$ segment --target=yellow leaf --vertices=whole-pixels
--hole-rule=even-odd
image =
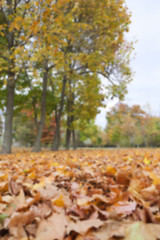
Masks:
[[[160,177],[158,176],[153,172],[151,172],[149,176],[150,176],[150,177],[153,181],[154,186],[155,185],[160,184]]]
[[[0,174],[0,180],[2,181],[3,180],[7,180],[8,178],[8,173],[4,173]]]
[[[20,39],[24,41],[26,38],[25,36],[21,36]]]
[[[59,207],[64,207],[64,201],[62,193],[59,197],[60,198],[56,198],[58,199],[52,201],[53,204]]]
[[[56,162],[52,163],[51,164],[51,165],[57,167],[58,165],[58,163]]]
[[[23,18],[19,16],[18,15],[15,19],[15,21],[20,22],[24,19]]]
[[[107,172],[111,173],[111,174],[115,175],[115,174],[117,171],[115,168],[109,165],[108,167],[107,165]]]
[[[28,178],[33,179],[34,179],[36,178],[36,174],[33,172],[29,174],[28,177]]]
[[[150,160],[145,157],[143,161],[146,165],[149,165],[151,162],[151,160]]]
[[[44,180],[41,180],[41,182],[37,184],[36,184],[33,186],[33,190],[36,190],[44,187],[45,183]]]

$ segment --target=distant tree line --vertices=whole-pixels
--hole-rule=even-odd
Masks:
[[[70,141],[70,146],[74,148],[79,147],[160,147],[160,117],[153,116],[145,111],[138,105],[129,106],[129,105],[122,103],[118,103],[109,111],[108,111],[106,116],[107,122],[106,128],[104,129],[96,125],[94,120],[85,121],[81,122],[76,122],[77,125],[75,129],[75,136],[72,135]],[[26,109],[17,114],[14,118],[13,125],[13,135],[14,139],[19,145],[29,147],[33,146],[36,135],[35,123],[34,122],[33,113]],[[54,138],[56,129],[56,125],[55,114],[51,115],[47,115],[45,126],[43,130],[41,139],[41,143],[43,147],[51,147],[53,143]],[[60,132],[61,138],[61,146],[66,148],[66,119],[63,115],[61,128]],[[2,123],[1,125],[1,133],[2,131]],[[76,144],[74,143],[76,138]]]
[[[45,144],[49,144],[52,150],[58,150],[60,145],[61,135],[65,136],[65,143],[66,149],[70,148],[72,138],[74,147],[76,146],[76,137],[82,131],[95,119],[100,107],[104,105],[104,98],[117,97],[122,99],[126,92],[127,85],[131,80],[131,70],[129,65],[130,55],[132,48],[132,43],[125,40],[125,36],[129,29],[130,19],[130,14],[127,8],[124,0],[119,1],[99,0],[47,0],[43,1],[35,0],[1,0],[0,5],[0,106],[5,116],[2,147],[2,153],[10,153],[12,144],[13,137],[25,145],[27,141],[33,147],[33,151],[40,151],[42,142]],[[106,91],[104,93],[101,81],[102,75],[106,80]]]
[[[107,124],[106,128],[107,144],[108,146],[127,147],[159,147],[160,145],[160,117],[156,117],[151,115],[151,114],[146,113],[139,105],[128,106],[127,104],[120,103],[116,105],[107,113]]]

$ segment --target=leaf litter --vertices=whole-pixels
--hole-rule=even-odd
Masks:
[[[84,150],[34,153],[25,152],[6,155],[0,155],[0,239],[5,240],[66,240],[112,240],[116,239],[133,240],[160,240],[160,149],[123,149],[121,150]]]

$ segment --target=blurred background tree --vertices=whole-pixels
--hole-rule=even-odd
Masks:
[[[134,105],[130,107],[126,104],[120,103],[116,105],[107,113],[106,119],[107,117],[107,124],[106,128],[107,140],[107,144],[112,146],[129,147],[137,147],[142,146],[146,147],[153,146],[157,147],[160,146],[160,119],[159,117],[155,117],[150,115],[143,110],[141,108],[139,105]]]

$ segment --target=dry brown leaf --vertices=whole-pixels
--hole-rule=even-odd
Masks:
[[[7,219],[9,221],[5,222],[8,224],[6,226],[10,229],[12,227],[17,227],[17,228],[23,225],[23,226],[29,224],[35,219],[36,215],[35,211],[33,210],[28,210],[30,211],[22,212],[14,212],[9,220]]]
[[[2,193],[6,191],[8,191],[8,183],[6,182],[0,182],[0,192]]]
[[[50,183],[46,183],[45,185],[45,182],[43,187],[41,187],[41,184],[39,188],[37,183],[37,189],[36,187],[37,193],[38,191],[41,195],[41,198],[45,200],[51,199],[54,198],[59,195],[59,190],[58,192],[57,187]]]
[[[15,197],[14,201],[16,205],[16,209],[19,209],[24,207],[25,205],[26,207],[26,199],[24,194],[23,189],[21,189],[18,195],[18,196]]]
[[[144,200],[151,201],[149,200],[154,200],[155,199],[156,200],[158,198],[159,194],[158,190],[156,189],[155,185],[152,184],[150,187],[145,188],[141,190],[141,194],[144,199]]]
[[[34,212],[37,218],[38,217],[42,219],[47,217],[51,215],[52,211],[52,209],[49,203],[45,202],[41,203],[39,203],[39,204],[35,206],[35,205],[30,208],[34,211]]]
[[[27,239],[27,235],[25,230],[23,226],[21,225],[22,226],[15,227],[11,227],[10,230],[10,234],[13,236],[15,237],[12,239],[23,239],[21,240],[26,239]]]
[[[82,221],[72,222],[70,221],[67,228],[67,232],[68,234],[72,231],[82,234],[84,234],[91,228],[98,228],[104,224],[105,223],[98,219],[91,220],[93,219],[89,220],[86,220]]]
[[[126,224],[122,222],[111,221],[107,221],[104,226],[103,226],[98,230],[93,232],[92,235],[98,240],[108,240],[113,237],[118,237],[118,238],[126,236],[125,235],[125,229],[127,228],[127,224]]]
[[[128,215],[132,213],[134,211],[135,211],[137,203],[136,205],[136,202],[128,202],[122,201],[124,202],[119,202],[111,206],[108,210],[110,212],[114,211],[118,214]]]
[[[66,227],[68,223],[67,217],[65,216],[63,212],[61,214],[53,213],[53,215],[49,218],[46,220],[41,221],[38,227],[38,229],[36,235],[36,240],[51,240],[56,239],[60,240],[64,238],[66,231]]]
[[[131,179],[131,175],[130,171],[125,170],[125,172],[123,169],[122,171],[118,171],[118,173],[116,175],[116,180],[118,184],[121,184],[127,186],[129,185]]]
[[[125,225],[124,221],[129,220],[131,225],[133,221],[141,221],[147,223],[152,223],[157,233],[159,226],[155,224],[160,222],[160,195],[159,178],[160,166],[159,162],[160,156],[160,151],[157,149],[139,149],[105,150],[96,150],[61,151],[54,153],[50,152],[34,153],[27,153],[23,152],[11,155],[1,155],[0,168],[1,168],[0,179],[0,222],[3,229],[9,229],[11,236],[6,232],[3,237],[0,230],[0,238],[7,240],[34,240],[45,239],[55,237],[59,239],[67,239],[71,240],[76,239],[95,240],[99,239],[94,234],[100,234],[100,239],[105,239],[105,234],[112,238],[121,237],[125,235],[123,232]],[[141,233],[147,226],[138,225],[139,236],[143,239]],[[132,240],[132,235],[135,230],[135,226],[129,230],[132,234],[125,236]],[[150,235],[153,240],[152,231]],[[110,224],[113,219],[118,221],[114,221]],[[154,238],[159,236],[157,234]]]
[[[37,231],[37,227],[36,224],[30,224],[26,226],[25,229],[27,232],[27,233],[35,236]]]
[[[9,182],[9,192],[14,195],[18,195],[20,191],[21,187],[21,185],[17,183],[17,182],[12,179],[10,179]]]

